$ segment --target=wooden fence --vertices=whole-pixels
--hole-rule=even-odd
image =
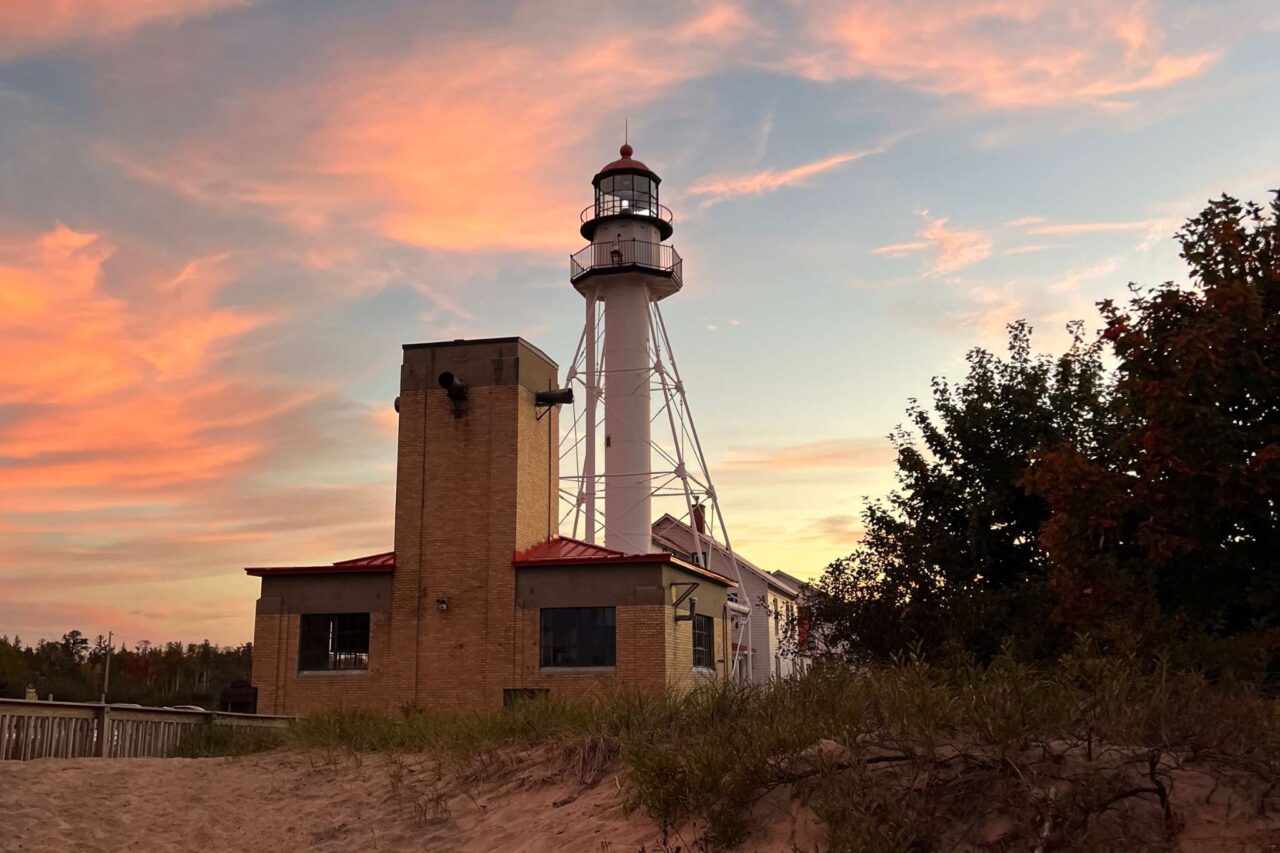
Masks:
[[[53,757],[162,757],[171,755],[184,736],[203,726],[222,726],[268,728],[287,728],[292,718],[288,717],[96,704],[17,700],[0,698],[0,760],[24,760]]]

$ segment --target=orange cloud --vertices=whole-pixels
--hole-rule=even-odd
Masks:
[[[881,468],[893,463],[894,450],[886,439],[844,439],[777,447],[731,448],[722,465],[729,470],[786,471],[822,469],[848,469]]]
[[[804,182],[815,175],[823,173],[874,154],[883,153],[884,147],[865,150],[846,152],[785,170],[764,170],[741,175],[706,178],[696,183],[687,190],[690,196],[703,197],[702,206],[707,207],[732,198],[745,195],[761,195]]]
[[[563,37],[458,35],[448,45],[403,56],[338,57],[323,77],[240,99],[228,111],[226,132],[238,138],[235,147],[207,134],[146,154],[115,152],[116,158],[135,176],[168,187],[194,200],[238,213],[250,208],[318,235],[361,230],[412,245],[458,252],[497,251],[566,252],[575,242],[573,223],[591,200],[588,176],[613,155],[611,149],[588,146],[606,125],[620,144],[625,117],[666,94],[674,85],[720,67],[728,60],[724,48],[751,24],[734,6],[716,6],[683,20],[617,28],[612,36],[567,42]],[[618,92],[619,61],[626,56],[643,66],[643,84]],[[645,142],[632,124],[632,142],[640,159],[645,157]],[[280,132],[280,128],[306,128],[306,133]]]
[[[992,109],[1022,109],[1081,104],[1110,107],[1125,106],[1127,96],[1171,86],[1203,74],[1219,57],[1213,49],[1174,54],[1166,49],[1152,4],[1139,0],[1117,3],[1100,0],[1066,3],[1049,0],[990,0],[980,3],[941,3],[922,0],[895,1],[809,7],[809,35],[818,48],[788,59],[786,67],[809,78],[824,81],[871,75],[932,93],[965,95]]]
[[[92,0],[53,0],[49,2],[26,2],[18,1],[0,5],[0,59],[34,52],[69,41],[114,36],[149,24],[166,21],[171,23],[209,13],[222,8],[248,5],[250,0]]]
[[[681,24],[674,34],[675,40],[681,43],[697,43],[704,44],[708,42],[731,44],[739,41],[746,35],[758,32],[758,28],[749,16],[739,7],[726,3],[720,3],[709,8],[702,14]]]
[[[371,484],[382,472],[373,464],[341,465],[389,456],[395,447],[387,419],[343,400],[326,388],[249,374],[234,366],[248,333],[287,319],[274,313],[227,307],[228,289],[241,275],[238,256],[215,253],[164,271],[146,267],[128,246],[115,266],[116,248],[96,234],[60,225],[43,234],[0,237],[0,476],[0,576],[0,624],[38,636],[55,636],[72,627],[91,632],[108,629],[190,639],[193,624],[219,641],[243,641],[250,632],[253,590],[236,573],[236,567],[275,560],[332,559],[386,549],[392,517],[391,478]],[[289,485],[299,469],[307,469],[307,488]],[[234,594],[237,608],[219,605]]]
[[[923,240],[884,245],[873,249],[873,253],[893,257],[934,250],[935,255],[926,268],[927,275],[939,275],[955,271],[979,262],[990,256],[993,248],[993,241],[986,232],[978,229],[962,229],[948,227],[946,218],[933,218],[917,233]]]
[[[1171,224],[1173,220],[1161,219],[1149,219],[1147,220],[1096,222],[1068,223],[1037,225],[1029,229],[1029,233],[1039,235],[1066,235],[1096,233],[1108,233],[1138,231],[1149,231],[1154,228],[1163,228]]]
[[[233,421],[252,396],[209,373],[222,347],[268,318],[213,305],[214,297],[230,277],[226,257],[191,262],[177,275],[142,288],[134,305],[107,293],[102,284],[103,266],[114,250],[98,236],[61,226],[26,243],[10,243],[0,250],[0,390],[0,402],[19,414],[0,425],[0,453],[9,460],[0,483],[0,510],[23,509],[28,491],[113,485],[123,490],[209,478],[251,457],[257,449],[245,436],[214,440],[208,436]]]

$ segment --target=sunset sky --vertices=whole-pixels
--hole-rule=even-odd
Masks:
[[[461,337],[523,335],[567,367],[581,327],[582,303],[566,278],[593,172],[616,155],[626,120],[637,156],[663,176],[663,201],[674,209],[686,289],[663,306],[736,546],[758,564],[809,577],[856,546],[862,500],[892,487],[889,433],[936,374],[959,376],[966,348],[1001,345],[1003,324],[1022,316],[1035,323],[1039,348],[1060,348],[1068,319],[1096,320],[1092,303],[1139,283],[1183,277],[1171,235],[1214,194],[1260,199],[1280,181],[1280,7],[1274,1],[1178,3],[1087,0],[616,4],[281,0],[11,0],[0,5],[0,632],[32,641],[74,628],[136,640],[247,641],[258,587],[242,566],[322,563],[391,549],[399,344]]]

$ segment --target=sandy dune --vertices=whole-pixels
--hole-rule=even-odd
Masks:
[[[0,850],[91,853],[95,851],[527,851],[643,853],[698,849],[677,835],[664,840],[658,827],[642,813],[627,813],[618,778],[610,772],[583,791],[553,751],[543,750],[497,760],[465,779],[432,757],[375,755],[353,756],[279,752],[238,759],[61,759],[0,763]],[[1280,819],[1256,819],[1253,809],[1187,777],[1173,791],[1180,812],[1190,818],[1174,846],[1158,848],[1218,852],[1280,850]],[[755,834],[746,851],[817,850],[824,845],[824,832],[809,812],[780,791],[761,803],[755,814]],[[1143,807],[1146,822],[1155,816],[1149,804]]]
[[[0,765],[0,849],[7,851],[159,851],[226,850],[230,851],[469,850],[552,851],[661,849],[661,836],[647,819],[625,815],[615,785],[609,782],[558,808],[553,803],[574,793],[569,783],[531,786],[490,784],[471,796],[437,797],[438,786],[424,777],[432,763],[407,761],[399,784],[385,757],[369,755],[358,761],[297,754],[271,754],[238,759],[44,760]]]

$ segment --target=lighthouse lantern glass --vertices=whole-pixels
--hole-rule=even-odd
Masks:
[[[631,174],[616,174],[606,176],[600,179],[596,188],[596,198],[595,213],[597,217],[627,213],[644,216],[656,216],[658,208],[657,185],[648,176]]]

